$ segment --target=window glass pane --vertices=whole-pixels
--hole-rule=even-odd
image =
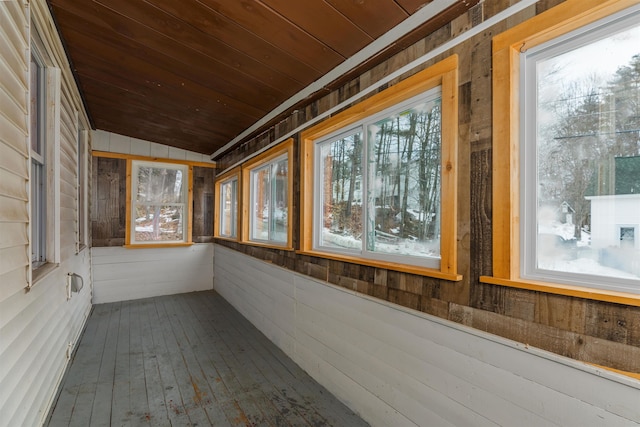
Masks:
[[[86,161],[84,131],[79,127],[77,138],[77,173],[78,177],[77,188],[77,195],[78,201],[77,205],[78,225],[78,242],[79,246],[85,245],[86,241],[85,237],[86,219],[85,199],[86,181],[85,165]]]
[[[319,162],[318,167],[319,172],[321,213],[322,217],[321,231],[318,237],[320,246],[347,249],[362,250],[362,193],[361,189],[362,175],[362,133],[358,132],[335,140],[319,144]]]
[[[272,211],[270,215],[271,221],[271,227],[270,240],[277,242],[287,242],[288,208],[288,159],[284,158],[271,165],[271,199],[270,204],[272,207]]]
[[[380,253],[436,258],[440,256],[440,185],[441,163],[441,108],[440,97],[420,104],[368,126],[369,144],[368,162],[369,166],[367,237],[367,250]]]
[[[163,242],[180,241],[184,240],[183,229],[183,205],[137,204],[136,208],[135,231],[135,242],[141,242],[158,241]]]
[[[45,175],[44,165],[37,161],[32,159],[31,164],[31,170],[30,185],[31,195],[30,199],[31,203],[31,221],[30,219],[31,231],[32,268],[36,268],[45,263],[46,235]]]
[[[44,104],[45,88],[43,76],[45,71],[36,57],[32,56],[30,66],[30,146],[31,166],[30,187],[31,217],[30,221],[31,233],[32,268],[36,269],[46,263],[46,229],[47,221],[46,198],[47,185],[46,176],[45,135],[44,131],[45,123]]]
[[[134,178],[133,184],[135,191],[132,215],[132,243],[173,242],[182,242],[187,240],[186,232],[187,218],[185,219],[188,184],[188,168],[181,165],[153,164],[154,163],[132,161]]]
[[[614,32],[622,27],[611,25],[602,32],[603,39],[589,43],[575,41],[573,49],[543,51],[535,62],[536,84],[535,88],[536,110],[535,135],[529,137],[536,141],[537,168],[536,173],[537,185],[528,206],[537,211],[533,232],[529,235],[535,236],[535,265],[538,269],[630,279],[640,279],[640,246],[635,238],[635,231],[640,225],[640,27],[635,14],[636,25]]]
[[[227,237],[235,237],[237,232],[237,180],[235,179],[224,183],[220,187],[221,194],[220,201],[221,204],[220,209],[221,214],[220,227],[220,235]]]
[[[251,234],[251,239],[260,240],[269,240],[270,201],[271,197],[270,174],[270,165],[264,167],[252,172],[251,177],[252,199]]]
[[[251,196],[250,203],[252,207],[250,221],[250,240],[258,240],[281,244],[288,241],[288,164],[288,156],[282,156],[250,172],[250,178]]]
[[[42,98],[44,89],[42,82],[43,69],[32,55],[31,59],[30,70],[30,132],[31,148],[32,152],[42,155],[43,154],[42,145],[43,112],[42,108],[43,102]]]
[[[137,201],[147,203],[185,203],[183,187],[186,183],[183,180],[183,170],[165,167],[143,166],[139,166],[137,177],[138,182],[137,195]]]

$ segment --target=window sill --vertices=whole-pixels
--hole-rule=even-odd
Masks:
[[[231,237],[219,236],[215,236],[213,237],[217,240],[229,241],[230,242],[241,243],[239,239],[236,237]]]
[[[452,273],[446,273],[433,269],[410,265],[369,259],[352,256],[309,250],[296,251],[300,254],[346,262],[397,271],[451,281],[462,281],[463,275]]]
[[[59,264],[51,263],[46,263],[33,270],[32,269],[31,285],[27,287],[27,291],[50,275],[54,271],[59,267]]]
[[[632,306],[640,306],[640,295],[620,292],[610,291],[592,288],[551,283],[517,279],[517,280],[506,279],[490,276],[480,276],[480,282],[484,283],[517,288],[555,294],[582,298],[615,303]]]
[[[180,247],[184,247],[191,246],[194,244],[191,242],[186,242],[182,243],[169,243],[147,244],[125,244],[123,247],[127,249],[136,249],[157,248],[163,248]]]
[[[261,247],[273,249],[275,249],[287,251],[292,251],[295,249],[291,246],[285,245],[281,245],[265,243],[250,241],[239,241],[238,243],[244,244],[245,245]]]

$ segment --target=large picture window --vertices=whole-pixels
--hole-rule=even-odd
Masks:
[[[239,178],[240,174],[238,169],[234,169],[218,178],[215,186],[216,208],[216,214],[215,237],[236,240],[239,238],[238,226],[239,198]]]
[[[303,178],[303,199],[301,216],[303,223],[303,251],[319,255],[359,262],[455,280],[459,279],[455,267],[455,167],[457,134],[456,99],[456,57],[452,57],[377,95],[357,106],[303,133],[303,157],[306,163]],[[355,109],[366,114],[354,113]]]
[[[172,244],[187,243],[191,242],[190,229],[189,197],[190,191],[190,166],[181,164],[163,163],[131,160],[131,206],[129,226],[129,245]]]
[[[635,304],[639,303],[640,286],[640,246],[635,238],[635,231],[640,225],[640,40],[640,5],[623,10],[622,2],[569,1],[494,39],[494,171],[494,276],[481,279],[488,282]],[[582,19],[575,20],[577,9]]]
[[[292,183],[292,158],[293,140],[287,141],[260,155],[243,165],[242,181],[243,185],[243,233],[242,240],[247,243],[292,249],[291,217],[290,212],[292,195],[291,191]]]
[[[440,245],[441,105],[441,95],[438,87],[408,102],[365,120],[347,133],[321,140],[316,143],[317,199],[314,222],[316,233],[314,247],[321,250],[350,252],[373,258],[395,259],[439,269]]]

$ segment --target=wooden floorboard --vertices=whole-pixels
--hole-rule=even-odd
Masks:
[[[303,371],[214,291],[193,293],[98,305],[94,307],[46,424],[51,427],[66,426],[278,426],[367,426],[364,422]]]

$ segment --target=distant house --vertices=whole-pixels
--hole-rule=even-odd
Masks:
[[[560,206],[560,221],[566,224],[573,224],[573,216],[575,212],[575,210],[570,206],[568,202],[564,201],[563,201]]]
[[[640,194],[621,194],[617,195],[591,196],[585,198],[591,201],[591,240],[593,248],[605,248],[609,247],[632,248],[640,250],[640,239],[638,239],[640,226]]]
[[[609,248],[613,247],[640,250],[640,241],[637,237],[640,225],[640,156],[613,157],[612,165],[615,169],[610,174],[613,178],[609,184],[609,191],[585,198],[591,201],[591,225],[592,233],[591,240],[593,248]]]
[[[614,166],[613,180],[608,188],[613,189],[613,194],[608,194],[586,197],[591,203],[591,247],[599,251],[600,262],[604,265],[622,270],[634,274],[640,274],[640,239],[638,239],[640,227],[640,174],[640,156],[616,157],[613,162]]]

